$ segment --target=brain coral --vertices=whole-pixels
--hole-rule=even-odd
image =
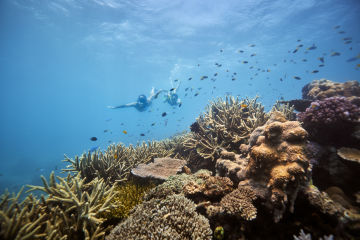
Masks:
[[[126,240],[155,239],[189,240],[196,239],[201,240],[212,239],[212,232],[208,220],[204,217],[195,212],[195,204],[190,200],[180,194],[178,195],[170,195],[163,200],[159,199],[153,199],[137,206],[126,220],[113,229],[110,234],[106,237],[106,240],[117,240],[128,239]]]
[[[309,170],[309,161],[305,154],[305,148],[307,133],[301,126],[299,122],[295,121],[286,121],[285,117],[280,112],[274,112],[264,126],[263,133],[258,136],[256,140],[256,144],[251,148],[249,154],[250,158],[246,171],[247,180],[251,180],[253,186],[259,193],[265,191],[269,194],[262,194],[266,199],[268,207],[272,208],[275,222],[279,221],[286,209],[287,203],[290,202],[290,211],[293,211],[294,202],[296,198],[300,186],[306,185],[308,179],[307,177]],[[240,185],[244,184],[240,182]]]

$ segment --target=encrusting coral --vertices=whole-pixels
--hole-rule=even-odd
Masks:
[[[64,161],[70,163],[62,172],[80,173],[82,178],[86,178],[88,182],[97,177],[103,179],[108,184],[116,182],[122,182],[128,180],[131,170],[139,164],[142,163],[147,163],[157,157],[167,157],[171,155],[173,149],[170,148],[162,142],[150,141],[146,143],[144,142],[135,146],[131,145],[127,147],[121,143],[116,145],[114,144],[109,146],[105,152],[97,151],[93,153],[84,153],[81,157],[76,156],[74,160],[71,159],[66,156]]]
[[[178,195],[170,195],[163,199],[152,199],[137,206],[135,208],[127,219],[112,230],[110,234],[106,236],[106,240],[119,240],[125,239],[129,240],[152,239],[158,239],[189,240],[196,239],[201,240],[212,239],[212,232],[208,221],[205,217],[195,212],[195,204],[190,200],[180,194]]]

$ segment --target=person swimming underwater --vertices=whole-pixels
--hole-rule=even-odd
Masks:
[[[182,103],[180,98],[179,98],[177,93],[176,92],[180,85],[180,81],[178,85],[176,88],[172,88],[168,91],[167,92],[165,96],[165,102],[166,102],[172,106],[177,106],[181,107]]]
[[[108,108],[113,109],[123,108],[132,107],[136,108],[139,112],[142,112],[147,110],[152,103],[153,99],[156,99],[163,90],[160,90],[155,93],[155,89],[153,87],[150,94],[150,95],[147,99],[144,94],[139,95],[137,101],[135,102],[130,103],[117,106],[108,106]]]

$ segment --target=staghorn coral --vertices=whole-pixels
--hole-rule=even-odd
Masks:
[[[256,218],[257,213],[257,209],[255,207],[252,202],[257,199],[256,193],[250,188],[246,187],[242,187],[240,186],[239,188],[235,190],[223,197],[220,203],[221,206],[226,213],[231,215],[238,216],[248,221],[250,221]]]
[[[277,111],[282,113],[288,121],[289,120],[294,120],[296,119],[296,115],[294,112],[295,107],[288,102],[286,102],[276,101],[276,102],[272,108],[270,112],[270,113],[273,112]]]
[[[103,179],[108,184],[116,182],[122,182],[128,180],[131,170],[139,164],[142,163],[147,163],[157,157],[167,157],[171,155],[173,150],[169,146],[162,142],[150,141],[146,143],[144,142],[135,146],[131,145],[127,147],[121,143],[116,145],[114,144],[110,145],[105,152],[97,151],[90,153],[84,154],[80,157],[76,156],[74,160],[71,159],[66,156],[64,161],[70,163],[62,172],[80,173],[82,178],[85,178],[90,181],[97,177]]]
[[[349,141],[350,136],[356,126],[360,121],[360,108],[352,103],[344,97],[332,97],[331,98],[327,98],[318,101],[312,102],[310,107],[306,109],[306,111],[298,114],[298,119],[303,122],[304,128],[308,130],[312,138],[321,143],[336,143],[340,140],[344,145],[343,140]]]
[[[42,176],[41,177],[44,186],[35,186],[29,185],[30,189],[26,192],[37,190],[43,191],[49,195],[45,200],[43,197],[43,202],[41,207],[47,216],[45,220],[46,226],[44,230],[49,235],[53,235],[55,239],[83,239],[90,240],[101,239],[104,235],[106,230],[102,225],[105,220],[100,215],[109,211],[111,207],[116,207],[110,203],[115,196],[114,191],[114,186],[110,187],[105,185],[104,181],[96,178],[87,184],[85,184],[85,179],[81,179],[79,174],[72,178],[69,174],[67,178],[56,177],[61,182],[56,184],[55,176],[53,171],[50,176],[50,183]]]
[[[196,239],[201,240],[212,239],[212,232],[208,220],[204,217],[196,213],[194,203],[180,194],[181,195],[172,195],[168,196],[164,199],[154,199],[144,202],[136,207],[135,208],[127,219],[112,230],[110,234],[106,236],[106,240],[115,240],[126,239],[130,240],[135,239],[163,239],[186,240]]]
[[[220,153],[223,149],[230,150],[234,150],[238,148],[240,144],[246,141],[250,134],[255,128],[264,124],[268,117],[268,115],[264,112],[264,108],[261,104],[257,102],[258,97],[251,99],[247,98],[241,99],[238,97],[226,96],[226,99],[219,98],[212,102],[208,105],[204,114],[198,117],[195,123],[191,126],[192,132],[187,138],[184,143],[185,148],[191,151],[195,151],[202,159],[208,160],[206,164],[197,167],[198,169],[203,168],[209,169],[214,168],[214,164]],[[190,161],[190,165],[195,165],[199,163],[192,164]]]
[[[342,96],[350,98],[349,100],[355,99],[360,97],[360,85],[358,81],[349,81],[342,83],[335,82],[325,79],[318,80],[314,80],[310,83],[304,86],[302,90],[302,95],[303,99],[316,100],[322,100],[326,98],[338,96]]]

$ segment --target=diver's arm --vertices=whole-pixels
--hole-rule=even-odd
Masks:
[[[151,102],[154,98],[157,99],[159,95],[163,92],[167,92],[168,91],[164,90],[161,89],[155,93],[154,91],[154,87],[153,89],[150,96],[149,97],[148,101],[149,101]]]
[[[113,109],[124,108],[131,107],[135,107],[137,103],[135,102],[131,103],[125,104],[124,105],[114,106],[107,106],[107,108]]]

